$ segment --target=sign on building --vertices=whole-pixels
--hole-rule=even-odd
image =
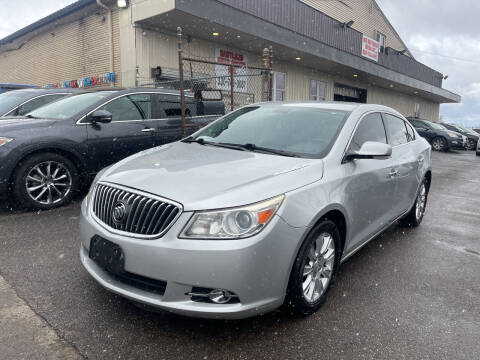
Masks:
[[[230,71],[233,71],[234,83],[234,92],[247,92],[247,79],[248,71],[246,67],[247,65],[247,57],[245,54],[235,51],[228,50],[220,48],[215,48],[215,58],[217,63],[224,64],[229,64],[241,66],[242,67],[232,67],[220,65],[215,65],[216,87],[217,89],[226,90],[231,90],[230,75]]]
[[[379,50],[380,46],[379,42],[371,38],[364,35],[363,34],[362,43],[362,56],[366,57],[367,58],[376,62],[378,62]]]

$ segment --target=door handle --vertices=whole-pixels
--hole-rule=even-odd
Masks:
[[[393,170],[387,175],[391,178],[395,178],[394,177],[398,176],[398,170]]]
[[[155,129],[153,128],[145,128],[141,130],[143,131],[141,132],[147,133],[151,133],[155,132]]]

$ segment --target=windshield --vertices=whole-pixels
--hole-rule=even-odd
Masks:
[[[441,125],[436,123],[430,122],[429,125],[435,129],[442,130],[449,130],[447,129],[443,126]]]
[[[78,114],[84,114],[87,108],[115,92],[111,91],[102,91],[100,92],[94,92],[70,96],[49,104],[31,112],[27,115],[37,118],[44,118],[56,120],[60,120],[73,118]]]
[[[22,103],[27,100],[31,97],[31,93],[20,91],[12,91],[0,94],[0,116],[7,114],[11,110]]]
[[[469,134],[479,135],[472,129],[467,127],[461,126],[456,125],[456,127],[461,129],[465,132]]]
[[[195,139],[213,143],[244,144],[252,144],[257,147],[286,152],[307,157],[322,157],[326,155],[333,144],[336,137],[349,113],[332,109],[322,109],[293,105],[285,105],[281,106],[249,107],[238,110],[224,117],[196,135]]]

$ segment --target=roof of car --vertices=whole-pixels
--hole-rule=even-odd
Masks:
[[[327,101],[286,101],[282,102],[266,102],[257,104],[255,105],[268,106],[293,106],[314,108],[321,109],[332,109],[340,111],[352,112],[356,110],[360,110],[369,111],[373,110],[382,111],[386,111],[395,113],[399,113],[397,111],[389,107],[381,105],[373,104],[355,103],[349,102]]]
[[[12,92],[19,93],[27,94],[31,94],[35,96],[39,95],[48,94],[69,93],[74,93],[79,91],[78,89],[60,88],[44,89],[46,88],[23,88],[25,89],[12,90]]]

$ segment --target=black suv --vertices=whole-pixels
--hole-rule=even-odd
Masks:
[[[443,126],[450,130],[455,131],[467,137],[468,140],[466,148],[468,150],[474,150],[477,148],[477,144],[479,140],[480,135],[478,134],[474,131],[470,129],[463,127],[458,126],[460,125],[448,124],[442,123]]]
[[[466,137],[463,137],[460,133],[449,130],[437,123],[434,123],[426,120],[415,118],[407,118],[410,123],[415,127],[420,136],[424,137],[432,146],[433,150],[446,152],[452,149],[458,149],[462,150],[466,145]]]
[[[0,94],[0,116],[22,116],[43,106],[51,102],[55,101],[73,93],[77,91],[73,89],[25,89],[21,90],[16,90],[7,92]]]
[[[143,88],[126,90],[110,90],[78,93],[49,104],[30,113],[25,117],[8,117],[0,118],[0,198],[6,198],[10,189],[23,206],[40,209],[48,209],[62,205],[70,201],[82,182],[86,182],[96,173],[103,168],[137,152],[181,139],[183,134],[179,91]],[[190,133],[224,114],[225,110],[222,100],[205,102],[198,100],[191,94],[186,94],[186,112]]]

